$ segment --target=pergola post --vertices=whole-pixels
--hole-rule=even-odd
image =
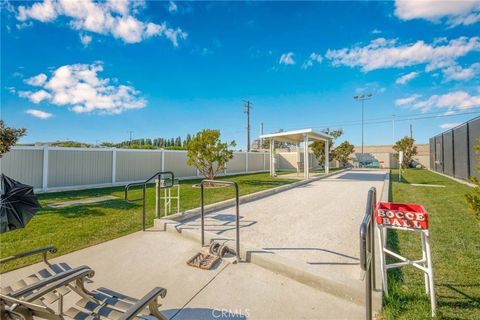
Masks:
[[[329,147],[330,141],[332,141],[332,136],[322,132],[316,132],[311,129],[298,130],[286,132],[279,132],[260,136],[261,139],[268,140],[270,144],[269,154],[270,162],[270,175],[274,177],[276,174],[276,167],[275,162],[277,159],[275,156],[275,141],[285,142],[291,144],[295,144],[297,148],[297,175],[300,175],[301,165],[302,165],[301,158],[302,148],[301,144],[303,143],[303,151],[304,155],[303,166],[303,171],[304,179],[310,179],[310,170],[311,160],[309,156],[309,141],[325,141],[326,150],[325,151],[326,158],[328,159]],[[329,173],[329,163],[328,160],[324,167],[326,172]]]
[[[309,159],[308,140],[308,136],[306,133],[304,136],[304,178],[305,180],[309,179]]]
[[[270,139],[270,175],[273,177],[275,177],[276,173],[275,172],[275,164],[274,157],[275,159],[274,139]]]
[[[327,140],[325,140],[325,164],[324,168],[325,170],[325,174],[328,174],[329,172],[329,141]]]
[[[269,139],[269,172],[270,176],[273,176],[272,171],[272,139]]]
[[[297,159],[296,157],[297,161],[296,160],[297,164],[297,177],[300,173],[300,165],[301,161],[300,144],[298,143],[296,143]]]

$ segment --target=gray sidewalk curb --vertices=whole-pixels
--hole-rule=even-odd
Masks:
[[[301,181],[295,182],[278,187],[265,190],[245,195],[239,198],[241,204],[249,202],[281,192],[316,181],[330,177],[334,175],[342,173],[351,169],[347,168],[338,171]],[[194,217],[201,214],[201,207],[190,209],[190,210],[167,216],[169,220],[179,221]],[[235,205],[235,199],[229,199],[205,206],[205,213],[231,207]]]
[[[476,185],[466,180],[464,180],[454,177],[448,175],[440,172],[435,171],[431,169],[426,169],[431,172],[439,175],[450,179],[454,181],[468,186],[474,188],[475,186]]]

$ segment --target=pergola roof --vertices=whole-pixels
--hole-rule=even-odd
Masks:
[[[277,141],[287,142],[292,143],[299,143],[304,142],[305,135],[307,135],[310,141],[332,141],[333,137],[325,133],[313,131],[310,127],[309,129],[305,129],[292,131],[280,132],[271,134],[261,135],[260,138],[263,139],[273,139]]]

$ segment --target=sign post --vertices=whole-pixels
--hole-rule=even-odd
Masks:
[[[378,233],[380,248],[380,261],[383,278],[383,289],[386,296],[388,296],[387,270],[395,268],[400,268],[404,266],[410,265],[424,272],[425,289],[426,293],[430,298],[431,305],[432,317],[436,315],[436,304],[434,288],[434,283],[428,222],[428,214],[423,206],[416,204],[404,204],[385,202],[379,202],[375,211],[375,219],[380,232]],[[418,260],[411,260],[400,255],[386,248],[387,230],[392,229],[419,233],[421,238],[422,258]],[[386,259],[387,255],[395,258],[401,261],[395,263],[387,264]]]

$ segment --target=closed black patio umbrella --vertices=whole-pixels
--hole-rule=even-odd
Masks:
[[[0,182],[0,233],[11,231],[20,228],[24,228],[31,219],[38,211],[41,207],[33,191],[33,187],[21,183],[2,174],[1,173]]]

